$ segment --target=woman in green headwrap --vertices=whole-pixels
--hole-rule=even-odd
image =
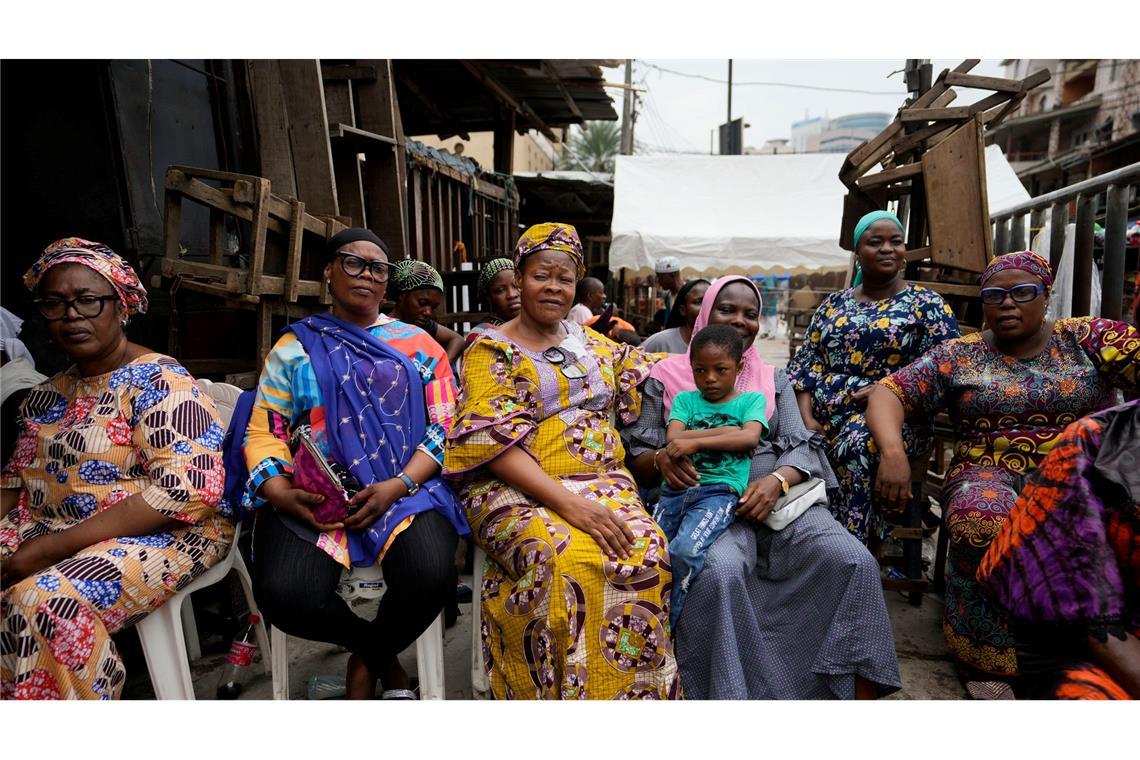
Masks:
[[[490,311],[491,315],[474,326],[465,338],[465,346],[471,346],[489,328],[498,326],[516,317],[521,309],[521,294],[515,279],[515,263],[509,258],[497,258],[486,263],[480,271],[477,286],[480,300]]]
[[[872,496],[878,461],[864,415],[864,391],[876,381],[911,363],[937,344],[960,335],[953,312],[937,293],[908,283],[903,278],[905,248],[902,223],[891,213],[877,210],[859,219],[852,240],[863,280],[849,289],[831,294],[815,312],[804,341],[788,366],[806,428],[823,434],[827,442],[829,459],[840,484],[830,497],[832,512],[862,543],[875,542],[886,534],[886,523]],[[913,458],[929,451],[932,442],[930,428],[917,426],[905,430],[908,454]]]
[[[451,329],[436,322],[434,316],[443,301],[444,285],[439,272],[428,263],[409,259],[397,261],[390,281],[396,306],[391,315],[404,322],[420,327],[445,349],[450,363],[454,366],[464,347],[463,337]]]

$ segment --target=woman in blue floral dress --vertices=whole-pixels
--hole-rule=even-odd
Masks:
[[[828,457],[840,485],[830,496],[832,513],[862,542],[885,536],[886,525],[881,511],[874,508],[873,486],[879,456],[864,416],[864,393],[857,393],[912,362],[940,342],[960,336],[953,312],[938,294],[902,280],[904,244],[902,225],[894,215],[881,211],[864,216],[855,229],[856,252],[862,272],[862,284],[830,295],[814,314],[806,338],[788,366],[806,428],[822,433],[827,442]],[[904,429],[904,440],[911,458],[924,456],[931,448],[931,426],[912,424]]]

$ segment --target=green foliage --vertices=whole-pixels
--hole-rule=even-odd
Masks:
[[[585,123],[572,132],[558,163],[558,168],[568,170],[585,170],[597,172],[614,172],[614,157],[620,152],[620,128],[617,122],[607,121],[594,121]]]

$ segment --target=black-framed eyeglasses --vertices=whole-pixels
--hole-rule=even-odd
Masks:
[[[69,309],[73,308],[80,317],[87,318],[97,318],[102,312],[106,301],[117,301],[119,297],[113,294],[104,296],[85,295],[72,299],[59,299],[55,298],[35,299],[34,302],[44,318],[49,321],[57,321],[65,318]]]
[[[542,352],[543,358],[548,362],[558,367],[560,372],[568,379],[581,379],[586,377],[586,371],[576,360],[572,363],[568,363],[569,358],[564,350],[558,347],[550,347]]]
[[[360,276],[366,268],[370,271],[372,278],[377,282],[388,282],[391,265],[388,261],[370,260],[348,253],[337,253],[335,257],[339,259],[342,270],[348,275],[354,277]]]
[[[997,305],[1002,303],[1007,295],[1016,303],[1026,303],[1035,299],[1047,289],[1041,284],[1027,283],[1018,285],[1008,289],[993,287],[981,289],[981,300],[984,305]]]

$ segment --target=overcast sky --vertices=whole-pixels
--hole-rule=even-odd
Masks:
[[[767,139],[790,138],[790,124],[809,116],[836,117],[856,112],[879,111],[893,114],[907,96],[902,73],[887,76],[905,65],[904,59],[876,60],[775,60],[739,59],[733,61],[732,117],[742,117],[750,127],[745,130],[745,146],[760,147]],[[692,75],[699,75],[724,82],[727,78],[728,60],[666,59],[639,59],[634,62],[634,83],[647,91],[639,94],[639,114],[634,126],[637,143],[677,152],[709,152],[711,131],[724,122],[727,114],[727,84],[662,72],[661,68]],[[824,91],[795,87],[749,85],[748,82],[777,82],[818,87],[860,90],[876,94]],[[971,73],[998,77],[1003,73],[998,60],[982,60]],[[965,104],[984,96],[987,92],[958,89],[959,97],[953,105]],[[962,59],[933,59],[934,77],[943,69],[957,66]],[[624,68],[606,70],[607,81],[624,82]],[[621,90],[612,90],[616,110],[621,114]]]

